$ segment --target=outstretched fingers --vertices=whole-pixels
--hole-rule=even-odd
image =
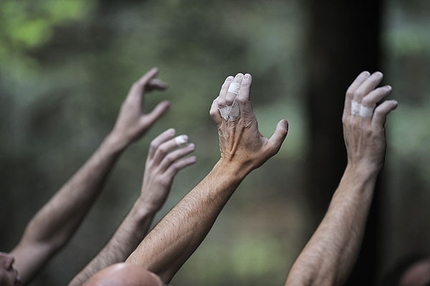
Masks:
[[[197,160],[196,156],[184,157],[195,151],[195,145],[192,143],[178,147],[178,149],[173,151],[165,156],[162,161],[160,165],[160,169],[164,171],[168,175],[166,176],[172,177],[176,175],[182,169],[195,163]]]
[[[151,149],[155,150],[152,158],[151,158],[154,164],[159,166],[160,170],[166,170],[172,163],[181,158],[187,155],[195,150],[194,144],[188,144],[188,135],[179,135],[174,138],[165,136],[160,139],[164,139],[164,141],[159,140],[151,142]]]
[[[163,143],[171,139],[172,139],[176,132],[175,129],[171,128],[168,129],[160,134],[155,138],[151,141],[148,154],[148,159],[152,159],[154,156],[159,146]]]

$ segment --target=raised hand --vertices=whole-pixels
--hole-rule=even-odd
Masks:
[[[355,80],[348,89],[346,95],[344,111],[342,120],[343,124],[345,144],[346,144],[349,165],[354,166],[361,166],[364,168],[374,168],[379,169],[383,166],[386,145],[384,124],[388,114],[397,107],[397,101],[393,100],[382,101],[391,93],[392,89],[389,85],[378,87],[383,78],[382,72],[376,72],[371,75],[369,72],[362,72]]]
[[[195,144],[187,144],[188,140],[188,136],[182,135],[173,138],[175,131],[174,129],[168,129],[155,138],[151,143],[147,159],[146,164],[141,192],[141,197],[144,201],[146,206],[153,211],[158,211],[164,203],[168,195],[175,175],[184,168],[195,163],[197,158],[194,156],[183,158],[195,150]]]
[[[288,132],[288,121],[282,120],[278,123],[275,131],[271,138],[268,139],[261,134],[258,128],[258,123],[252,109],[250,98],[250,94],[252,79],[252,75],[239,73],[234,77],[228,76],[223,84],[218,97],[214,100],[210,110],[210,114],[218,127],[221,159],[238,165],[250,170],[257,168],[262,165],[265,161],[277,153]]]
[[[122,105],[116,122],[112,132],[121,143],[127,145],[140,138],[152,125],[159,118],[166,112],[169,106],[169,101],[161,101],[150,113],[146,112],[144,108],[144,99],[146,92],[154,90],[165,90],[167,86],[163,81],[154,78],[158,73],[158,68],[154,68],[149,71],[133,84],[127,96]]]

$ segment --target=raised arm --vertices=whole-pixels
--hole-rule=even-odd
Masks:
[[[250,74],[243,75],[239,74],[234,77],[229,77],[225,80],[218,98],[213,102],[210,113],[218,128],[221,157],[209,174],[194,188],[159,222],[127,260],[126,262],[140,266],[159,276],[164,283],[168,283],[175,274],[198,247],[212,227],[217,217],[237,187],[247,174],[260,166],[271,157],[277,153],[287,134],[288,123],[285,119],[279,122],[275,132],[269,140],[259,133],[257,121],[253,112],[249,98],[252,79]]]
[[[143,99],[145,92],[155,89],[164,89],[165,85],[162,81],[155,79],[158,69],[152,69],[133,85],[122,106],[114,128],[91,157],[72,177],[40,210],[32,219],[27,226],[19,244],[10,252],[15,258],[15,265],[24,284],[28,282],[50,258],[60,250],[69,240],[80,224],[101,191],[110,171],[119,156],[126,147],[143,135],[156,120],[164,114],[170,104],[166,101],[161,102],[149,113],[145,113],[142,109]]]
[[[384,101],[378,105],[392,91],[390,86],[376,87],[381,83],[383,76],[379,71],[371,75],[367,72],[362,72],[347,90],[342,121],[348,161],[345,171],[338,187],[334,194],[326,214],[321,223],[295,262],[289,274],[285,285],[289,286],[312,285],[343,285],[348,277],[355,263],[361,243],[378,175],[384,164],[386,145],[384,126],[387,114],[397,107],[397,102],[393,100]]]
[[[182,169],[196,162],[196,156],[183,158],[195,150],[194,144],[185,144],[188,140],[187,136],[183,135],[173,138],[176,130],[170,129],[157,136],[151,143],[146,163],[141,192],[139,197],[134,204],[132,208],[115,233],[108,243],[101,251],[72,281],[69,285],[81,286],[91,276],[102,269],[116,263],[124,261],[138,245],[146,235],[156,213],[163,205],[170,191],[174,176]]]

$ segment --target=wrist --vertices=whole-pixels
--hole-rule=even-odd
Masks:
[[[355,174],[356,175],[361,177],[365,177],[371,179],[373,178],[376,179],[380,172],[382,168],[375,165],[369,164],[356,164],[348,163],[346,169],[345,173]]]
[[[373,191],[379,174],[380,170],[379,168],[371,168],[367,166],[361,165],[352,165],[348,164],[345,170],[343,178],[342,177],[341,184],[345,182],[350,190],[356,189],[361,190],[367,193],[367,190]]]
[[[241,181],[254,169],[249,166],[235,162],[231,160],[227,160],[222,158],[220,158],[213,168],[213,172],[214,170],[219,176],[226,177],[230,177],[234,180],[237,179],[235,180]]]
[[[109,149],[115,152],[120,152],[124,151],[129,145],[131,143],[122,136],[118,135],[115,131],[111,131],[105,139],[104,144],[109,147]]]
[[[130,213],[134,219],[137,223],[143,223],[150,216],[154,216],[157,212],[159,209],[147,203],[144,198],[139,197],[135,203],[134,204]]]

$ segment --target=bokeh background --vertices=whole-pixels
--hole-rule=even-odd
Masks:
[[[191,1],[169,0],[160,1],[112,0],[1,0],[0,7],[0,250],[8,252],[16,245],[27,223],[36,212],[88,158],[112,128],[121,104],[133,82],[155,65],[160,68],[159,77],[169,84],[168,91],[149,94],[144,101],[148,110],[163,99],[171,100],[171,109],[144,138],[127,149],[111,174],[104,191],[84,223],[66,248],[49,263],[32,285],[65,285],[104,245],[138,196],[149,142],[167,128],[174,127],[178,134],[187,134],[197,147],[198,163],[177,174],[169,199],[157,217],[156,222],[203,178],[219,157],[217,131],[208,114],[209,108],[226,76],[246,71],[253,75],[252,101],[263,135],[270,136],[281,117],[290,122],[289,134],[279,154],[253,173],[244,181],[226,207],[205,241],[172,281],[172,285],[282,285],[291,265],[321,219],[339,180],[346,162],[340,122],[345,89],[362,70],[382,70],[385,75],[384,84],[392,84],[394,91],[391,97],[400,101],[399,108],[388,117],[387,126],[388,145],[386,167],[379,183],[361,256],[348,285],[377,285],[383,273],[399,259],[409,253],[429,251],[430,231],[430,149],[429,145],[430,105],[430,2],[425,0],[329,1],[305,0]]]

